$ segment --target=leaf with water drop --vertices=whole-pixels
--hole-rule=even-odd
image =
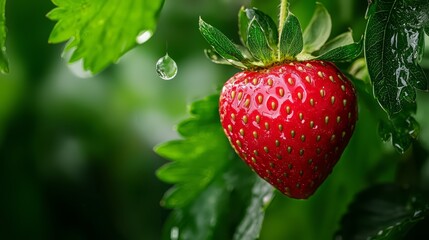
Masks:
[[[365,36],[365,53],[368,69],[373,86],[375,96],[381,105],[390,116],[403,112],[409,114],[408,109],[415,108],[416,89],[426,90],[428,87],[428,79],[423,70],[419,65],[424,42],[424,28],[427,23],[427,15],[428,5],[427,1],[414,0],[410,1],[382,0],[376,0],[371,6]]]
[[[170,80],[174,78],[177,75],[178,69],[176,62],[167,54],[166,55],[158,60],[156,64],[156,71],[159,77],[164,80]]]
[[[379,125],[379,134],[384,141],[391,139],[394,147],[398,152],[403,153],[411,146],[414,141],[416,141],[420,132],[420,126],[413,116],[408,116],[400,115],[393,118],[389,122],[381,121]]]
[[[138,44],[148,40],[152,35],[155,30],[159,11],[163,5],[164,0],[143,0],[139,1],[129,0],[76,0],[72,1],[66,0],[51,0],[57,7],[47,14],[49,18],[57,22],[50,35],[49,40],[50,43],[59,43],[67,41],[66,51],[74,49],[70,62],[74,62],[79,60],[83,60],[83,66],[84,70],[89,70],[93,73],[97,73],[112,64],[117,62],[120,57]]]

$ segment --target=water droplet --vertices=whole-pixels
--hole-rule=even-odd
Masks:
[[[71,63],[69,62],[76,48],[74,48],[65,52],[64,53],[62,57],[64,58],[64,60],[68,63],[67,65],[70,71],[76,76],[80,78],[89,78],[94,76],[94,74],[89,70],[85,70],[84,68],[84,64],[83,59],[79,59],[78,61],[72,62]]]
[[[160,78],[161,78],[164,80],[169,80],[173,79],[176,75],[178,70],[178,68],[176,63],[167,53],[164,57],[160,58],[156,64],[156,70]]]
[[[142,44],[149,40],[152,37],[153,33],[153,32],[149,30],[145,30],[145,31],[140,32],[136,38],[136,42],[139,44]]]

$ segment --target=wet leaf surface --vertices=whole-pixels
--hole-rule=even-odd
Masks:
[[[427,12],[429,3],[419,0],[410,1],[394,0],[379,0],[373,2],[369,10],[369,17],[366,31],[365,42],[365,51],[368,68],[373,85],[375,95],[381,105],[390,116],[407,110],[415,105],[416,93],[415,89],[427,90],[427,84],[428,80],[423,70],[418,64],[421,59],[422,50],[424,45],[424,28],[427,24]]]
[[[57,22],[50,35],[49,40],[50,43],[59,43],[68,41],[65,52],[72,51],[70,62],[75,62],[82,59],[84,70],[88,70],[95,74],[106,68],[111,64],[116,63],[119,58],[133,47],[146,41],[152,36],[155,30],[159,10],[163,7],[164,0],[145,0],[141,1],[125,0],[95,0],[91,1],[81,0],[72,1],[64,0],[53,0],[52,2],[57,6],[47,16],[52,20]]]
[[[352,240],[365,239],[404,239],[410,229],[420,221],[421,221],[429,214],[429,205],[427,201],[423,196],[408,189],[392,184],[384,184],[372,187],[358,194],[349,207],[349,211],[343,218],[341,222],[341,228],[337,234],[335,239],[341,240],[342,239]]]

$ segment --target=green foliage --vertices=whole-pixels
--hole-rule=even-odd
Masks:
[[[354,43],[351,33],[342,34],[325,44],[329,37],[331,29],[331,21],[330,16],[326,9],[319,2],[313,16],[312,20],[303,34],[299,20],[289,11],[282,23],[281,21],[277,29],[273,20],[266,14],[254,8],[246,9],[242,7],[238,15],[239,29],[239,34],[244,47],[236,45],[217,29],[206,23],[200,19],[200,31],[203,36],[210,45],[213,50],[206,50],[206,54],[214,63],[227,64],[243,69],[264,67],[283,62],[296,60],[301,61],[317,59],[335,62],[345,62],[353,60],[361,54],[362,46],[362,41]]]
[[[6,27],[5,10],[6,0],[0,0],[0,72],[3,73],[8,73],[9,71],[9,66],[8,61],[6,55]]]
[[[208,186],[215,177],[225,166],[231,154],[228,143],[223,134],[222,129],[218,123],[217,106],[218,96],[211,96],[199,102],[194,103],[191,107],[192,118],[181,123],[178,127],[178,132],[186,138],[182,140],[171,141],[156,147],[155,151],[163,157],[174,161],[158,169],[157,176],[163,181],[176,184],[176,186],[168,191],[165,195],[162,203],[165,207],[174,208],[182,207],[188,204],[203,190]]]
[[[370,6],[368,20],[365,37],[365,53],[369,72],[374,88],[374,93],[380,104],[390,116],[401,113],[408,114],[415,108],[416,93],[415,89],[427,90],[428,84],[428,80],[423,70],[418,64],[421,60],[423,52],[424,36],[424,27],[428,25],[427,12],[429,3],[422,1],[409,0],[405,1],[389,0],[377,0]]]
[[[420,133],[420,126],[413,116],[400,116],[388,121],[381,121],[379,125],[379,129],[378,130],[381,137],[385,142],[391,139],[394,147],[401,153],[403,153],[412,146],[412,144],[418,137]]]
[[[259,239],[259,237],[265,215],[265,212],[268,206],[271,202],[274,195],[273,188],[266,182],[262,179],[258,178],[252,189],[252,193],[251,200],[247,208],[244,216],[234,235],[234,240],[248,240]]]
[[[164,227],[164,235],[163,239],[213,239],[217,231],[216,231],[223,222],[222,217],[226,214],[225,207],[228,201],[228,197],[226,193],[226,189],[222,186],[226,183],[220,179],[215,179],[217,180],[208,185],[204,190],[197,198],[193,200],[191,204],[185,207],[174,210]]]
[[[163,239],[230,239],[251,240],[258,239],[264,218],[265,209],[270,202],[273,196],[273,188],[263,180],[258,178],[243,165],[238,159],[233,159],[236,161],[229,164],[229,170],[218,175],[207,187],[203,192],[194,199],[185,207],[174,209],[164,227]]]
[[[68,41],[65,51],[73,51],[69,62],[73,62],[83,59],[83,68],[93,73],[97,73],[112,64],[117,62],[121,56],[141,42],[148,39],[138,39],[144,34],[148,38],[153,35],[156,27],[157,14],[163,5],[164,0],[144,0],[140,1],[130,0],[93,0],[95,1],[81,0],[72,1],[64,0],[52,0],[57,7],[47,14],[49,18],[57,22],[49,38],[49,43],[59,43]]]
[[[410,229],[420,221],[429,215],[429,205],[425,197],[411,190],[392,184],[377,185],[360,193],[359,193],[349,207],[349,212],[343,218],[341,224],[341,228],[335,239],[369,239],[373,240],[380,239],[405,239]]]
[[[368,9],[368,21],[365,36],[365,54],[370,78],[372,82],[375,97],[390,117],[380,123],[379,132],[384,140],[392,139],[393,146],[400,152],[404,153],[418,137],[419,125],[411,115],[416,111],[416,89],[424,90],[428,89],[428,79],[423,69],[419,66],[424,48],[424,28],[428,23],[427,19],[429,2],[415,0],[404,1],[380,0],[374,2]]]

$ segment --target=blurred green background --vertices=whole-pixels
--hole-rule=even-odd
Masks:
[[[8,36],[7,42],[11,73],[0,77],[0,239],[161,239],[162,226],[169,212],[158,204],[168,186],[156,179],[154,172],[166,161],[154,154],[152,149],[156,144],[179,137],[172,127],[187,116],[187,104],[215,92],[237,69],[215,65],[205,58],[203,51],[207,46],[198,31],[198,16],[202,17],[237,41],[237,14],[241,5],[249,5],[251,1],[237,0],[167,0],[161,12],[156,33],[149,41],[126,54],[118,63],[93,78],[79,78],[79,64],[67,65],[61,54],[63,45],[48,45],[47,40],[54,23],[44,16],[55,6],[49,1],[9,0],[6,9]],[[355,136],[337,169],[353,169],[349,171],[337,170],[318,192],[325,191],[306,202],[277,197],[268,211],[261,239],[313,239],[318,236],[331,236],[336,229],[341,216],[355,192],[376,181],[393,179],[397,157],[388,146],[381,143],[376,134],[376,123],[365,108],[361,106],[361,117]],[[362,0],[321,0],[333,16],[333,35],[346,31],[350,26],[357,40],[364,31],[367,2]],[[167,52],[179,65],[178,77],[170,81],[162,81],[155,73],[155,62]],[[315,7],[315,1],[296,1],[291,1],[293,12],[301,19],[303,27],[308,23]],[[254,5],[276,17],[279,1],[258,0]],[[352,181],[359,178],[351,190],[335,187],[338,181]],[[429,134],[423,126],[423,140]],[[380,160],[387,153],[391,157]]]

